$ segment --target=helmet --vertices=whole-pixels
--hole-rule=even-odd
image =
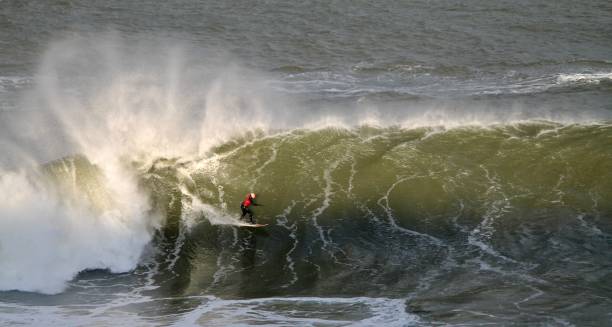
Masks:
[[[250,197],[254,199],[255,197],[256,199],[256,194],[254,193],[250,193]]]

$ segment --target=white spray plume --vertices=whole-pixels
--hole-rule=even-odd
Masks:
[[[264,99],[271,99],[257,75],[235,66],[212,67],[193,60],[194,54],[175,44],[164,42],[130,44],[114,34],[91,38],[77,37],[53,43],[43,57],[33,91],[29,93],[20,111],[12,113],[10,120],[0,123],[3,137],[0,146],[8,155],[0,161],[0,196],[5,200],[0,209],[0,290],[20,290],[53,293],[61,292],[75,275],[84,269],[107,268],[115,272],[127,271],[135,268],[141,254],[160,222],[151,212],[148,196],[137,187],[136,173],[130,163],[162,157],[202,155],[212,146],[247,130],[260,129],[265,130],[270,119],[282,117],[281,104],[265,103]],[[36,167],[45,162],[76,154],[82,155],[100,170],[111,205],[99,207],[77,192],[57,192]]]
[[[147,204],[146,199],[136,194],[131,183],[110,183],[109,191],[114,193],[115,207],[100,212],[93,209],[84,198],[79,201],[68,201],[46,187],[40,177],[32,180],[33,175],[22,172],[1,172],[0,177],[0,193],[4,201],[0,208],[0,286],[0,290],[18,290],[48,293],[59,293],[66,287],[65,283],[73,278],[80,270],[100,268],[118,272],[128,271],[136,267],[143,248],[150,240],[151,230],[155,221],[145,215]]]

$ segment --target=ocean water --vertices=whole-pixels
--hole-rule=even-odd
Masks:
[[[612,23],[612,4],[607,1],[387,1],[217,2],[185,0],[172,3],[149,1],[5,1],[0,1],[0,309],[0,325],[67,326],[439,326],[604,326],[612,324]],[[241,227],[239,204],[247,192],[257,192],[256,220],[269,226],[257,229]]]

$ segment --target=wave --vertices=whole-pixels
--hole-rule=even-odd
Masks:
[[[153,210],[163,216],[165,222],[152,239],[159,252],[157,271],[171,271],[188,286],[177,290],[175,283],[172,290],[188,296],[198,294],[203,288],[232,297],[262,292],[278,296],[289,290],[300,290],[314,296],[332,296],[339,293],[359,294],[358,288],[380,296],[393,295],[375,290],[378,283],[397,286],[397,291],[411,289],[409,276],[421,270],[456,269],[457,260],[477,260],[479,270],[494,270],[517,276],[518,280],[544,282],[527,272],[535,265],[558,265],[558,259],[583,256],[582,247],[573,247],[576,235],[598,239],[612,235],[611,225],[604,219],[612,213],[608,199],[612,194],[607,182],[610,177],[610,145],[611,125],[565,125],[546,123],[527,123],[510,126],[457,128],[449,130],[433,129],[376,128],[300,130],[236,139],[213,148],[210,154],[202,158],[162,158],[137,166],[138,184],[149,194]],[[271,224],[263,232],[280,241],[265,245],[263,263],[258,267],[268,280],[250,284],[251,277],[242,274],[250,259],[241,257],[248,254],[255,240],[234,227],[240,226],[238,205],[244,193],[256,190],[264,207],[255,208],[258,222]],[[519,232],[531,242],[552,236],[557,244],[564,244],[567,250],[557,254],[545,245],[524,249],[512,235]],[[388,274],[401,274],[399,279],[385,279]],[[208,253],[194,259],[190,253]],[[535,263],[533,257],[548,256]],[[415,247],[423,250],[419,252],[407,250]],[[318,282],[310,285],[313,274]],[[91,169],[85,163],[78,169]],[[347,286],[345,279],[354,281]]]
[[[371,76],[361,76],[362,68],[356,73],[335,73],[324,71],[291,73],[284,77],[282,81],[273,81],[269,83],[276,89],[284,93],[308,95],[333,99],[356,99],[360,101],[369,99],[393,101],[410,100],[422,100],[445,97],[491,96],[495,97],[504,96],[510,97],[551,93],[570,93],[591,90],[607,91],[611,76],[609,72],[591,73],[566,73],[552,74],[548,72],[528,75],[517,73],[514,69],[503,74],[498,73],[493,77],[488,77],[483,73],[472,72],[466,75],[447,76],[443,67],[438,69],[431,67],[426,71],[421,71],[422,67],[417,64],[414,69],[408,68],[408,72],[388,71],[382,68],[366,70]]]
[[[578,83],[595,84],[599,84],[602,82],[608,82],[612,81],[612,73],[608,72],[603,72],[599,73],[588,73],[566,74],[559,74],[557,78],[559,83]]]
[[[67,39],[53,44],[43,57],[33,90],[27,93],[20,110],[2,114],[0,150],[7,155],[0,158],[0,196],[14,200],[1,205],[0,257],[4,268],[0,289],[60,293],[78,272],[89,269],[109,269],[115,273],[138,268],[147,244],[154,244],[153,260],[167,270],[182,269],[180,277],[208,265],[219,268],[209,276],[207,289],[241,293],[230,282],[239,272],[233,269],[236,251],[248,247],[238,241],[236,204],[247,191],[257,190],[266,204],[259,219],[272,224],[271,233],[289,245],[266,248],[276,270],[267,272],[279,283],[257,285],[272,295],[291,288],[330,295],[339,290],[343,278],[356,278],[364,283],[350,283],[356,288],[375,283],[408,287],[405,275],[430,266],[450,264],[448,233],[463,233],[471,250],[504,262],[512,249],[492,245],[510,228],[498,233],[497,224],[511,224],[507,210],[524,221],[531,208],[544,211],[547,220],[574,218],[579,213],[605,212],[610,193],[604,181],[609,180],[609,115],[589,111],[561,112],[546,108],[503,107],[457,103],[384,105],[372,104],[313,107],[269,89],[269,76],[234,64],[222,66],[200,61],[204,54],[187,47],[165,43],[130,44],[113,36]],[[187,253],[195,246],[207,247],[216,256],[192,261]],[[412,246],[434,250],[420,254],[406,250]],[[345,270],[338,276],[336,267],[352,267],[361,277]],[[186,293],[202,291],[192,284],[181,290]],[[388,251],[384,260],[377,262],[380,251]],[[422,268],[405,269],[406,261]],[[606,232],[586,218],[585,224]],[[313,279],[328,281],[314,286]]]

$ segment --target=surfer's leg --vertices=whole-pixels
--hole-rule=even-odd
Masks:
[[[254,220],[252,211],[248,208],[246,208],[246,209],[248,213],[250,222],[253,224],[255,223]]]
[[[240,220],[243,220],[246,214],[249,212],[248,209],[241,205],[242,214],[240,218]]]

